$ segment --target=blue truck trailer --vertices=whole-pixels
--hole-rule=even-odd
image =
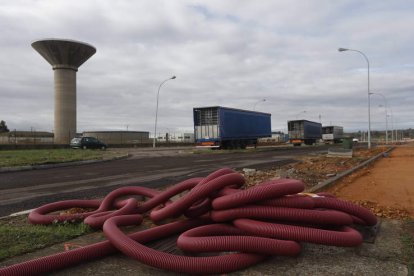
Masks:
[[[248,145],[252,145],[256,146],[258,138],[267,137],[271,137],[271,114],[259,112],[216,106],[210,107],[201,107],[193,108],[195,142],[197,147],[221,148],[225,149],[244,148]]]
[[[322,125],[319,123],[306,120],[293,120],[288,122],[288,127],[289,141],[295,146],[299,146],[303,143],[307,145],[311,145],[316,143],[316,141],[322,139]]]

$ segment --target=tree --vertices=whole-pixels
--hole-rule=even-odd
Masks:
[[[9,130],[7,126],[5,121],[1,120],[0,123],[0,133],[5,132],[9,132]]]

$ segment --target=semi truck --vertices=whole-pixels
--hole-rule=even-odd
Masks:
[[[322,139],[322,125],[319,123],[306,120],[293,120],[287,122],[288,128],[289,142],[295,146],[299,146],[302,144],[311,145],[316,143],[316,141]]]
[[[194,130],[196,146],[201,147],[229,149],[238,148],[246,148],[247,144],[256,146],[258,138],[271,137],[271,114],[267,113],[252,111],[238,109],[219,106],[212,106],[210,107],[199,107],[193,108]]]
[[[326,144],[339,143],[342,141],[343,135],[343,127],[341,126],[323,126],[322,129],[322,139]]]

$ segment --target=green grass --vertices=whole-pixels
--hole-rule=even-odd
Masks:
[[[92,229],[88,226],[82,223],[70,223],[46,225],[32,225],[26,222],[26,217],[21,218],[17,218],[17,223],[14,221],[0,221],[0,261],[4,259],[19,255],[52,245],[57,243],[66,241],[84,234],[92,232]]]
[[[0,151],[0,167],[9,167],[18,166],[33,165],[55,163],[67,162],[76,161],[98,159],[102,159],[104,155],[108,155],[105,151],[95,150],[86,150],[64,149],[44,149],[39,150],[10,150]]]

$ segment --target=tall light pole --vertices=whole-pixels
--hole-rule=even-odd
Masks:
[[[392,140],[390,141],[394,142],[394,118],[393,111],[391,106],[389,106],[391,113],[390,118],[391,116],[391,138]]]
[[[395,142],[398,142],[399,137],[397,136],[399,136],[398,133],[398,122],[397,117],[396,119],[393,115],[393,120],[395,123],[395,135],[394,139],[395,137]]]
[[[385,111],[385,124],[386,128],[385,139],[387,145],[388,143],[388,117],[387,108],[385,104],[384,105],[380,104],[382,105],[379,105],[379,107],[384,107]]]
[[[352,51],[360,53],[365,59],[367,63],[367,65],[368,71],[367,69],[368,75],[368,88],[367,92],[368,96],[368,149],[372,148],[371,147],[371,128],[370,109],[370,66],[369,61],[366,55],[362,52],[358,50],[343,48],[339,48],[338,50],[339,52],[348,51]]]
[[[265,102],[267,100],[263,98],[263,99],[260,100],[255,103],[254,106],[253,110],[255,111],[256,109],[256,105],[261,102]]]
[[[392,118],[390,114],[389,115],[388,113],[387,118],[391,118],[391,142],[393,142],[393,133],[394,129],[393,131],[393,125]]]
[[[157,127],[157,122],[158,110],[159,96],[160,90],[162,85],[169,80],[175,79],[176,77],[177,76],[173,76],[169,78],[160,83],[159,87],[158,88],[156,104],[156,111],[155,120],[154,135],[153,144],[153,148],[155,148],[156,144],[156,139],[157,133],[156,135]]]
[[[387,108],[388,106],[387,101],[384,95],[380,93],[376,92],[371,92],[370,94],[378,95],[382,97],[384,101],[385,114],[386,122],[385,120],[386,124],[386,144],[388,144],[388,117]]]

